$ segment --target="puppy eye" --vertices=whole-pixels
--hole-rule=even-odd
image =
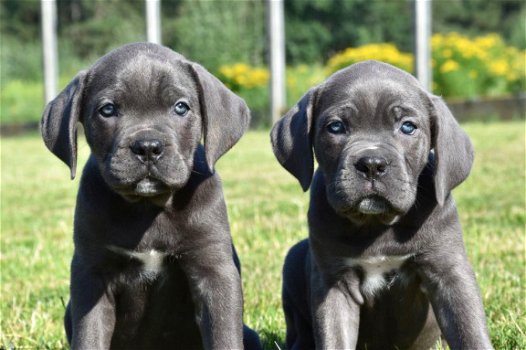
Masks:
[[[327,131],[333,134],[341,134],[345,133],[345,125],[340,121],[334,121],[327,125]]]
[[[189,109],[189,107],[186,103],[182,102],[178,102],[175,106],[175,110],[176,114],[181,115],[179,116],[184,116],[188,113]]]
[[[416,125],[411,122],[407,121],[405,122],[404,122],[400,128],[400,131],[405,134],[408,135],[413,135],[415,132],[417,128]]]
[[[104,117],[109,118],[107,117],[112,117],[117,115],[117,109],[115,105],[111,103],[107,103],[99,109],[99,113]]]

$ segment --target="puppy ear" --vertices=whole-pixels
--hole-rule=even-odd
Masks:
[[[466,179],[470,172],[474,158],[474,151],[470,140],[466,133],[462,130],[443,100],[439,97],[431,95],[431,99],[435,112],[433,123],[433,145],[436,161],[434,179],[436,197],[439,205],[443,205],[450,191]]]
[[[76,76],[60,94],[52,101],[48,103],[43,113],[41,121],[41,131],[44,142],[48,149],[69,166],[71,173],[71,179],[75,178],[76,172],[77,148],[77,123],[80,119],[82,95],[87,75],[87,71],[81,71]]]
[[[206,159],[209,169],[213,171],[213,168],[217,160],[237,142],[248,128],[250,120],[250,111],[244,100],[232,92],[220,81],[200,65],[196,64],[190,64],[191,70],[198,87],[201,113],[203,120],[203,130]]]
[[[271,140],[274,154],[283,167],[298,179],[304,191],[307,191],[310,186],[313,174],[314,164],[312,146],[312,137],[311,132],[313,120],[313,107],[316,93],[316,89],[311,89],[300,99],[298,103],[283,116],[273,127],[271,133]]]

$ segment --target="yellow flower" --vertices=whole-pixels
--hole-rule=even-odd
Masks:
[[[411,54],[400,52],[395,45],[388,43],[384,43],[382,44],[369,44],[354,48],[348,48],[342,52],[338,53],[330,58],[328,62],[327,69],[329,74],[337,70],[357,62],[373,59],[389,63],[407,71],[411,71],[413,58]]]
[[[499,59],[491,63],[489,67],[490,71],[496,75],[500,76],[504,76],[508,73],[509,69],[509,65],[507,61],[503,59]]]
[[[502,44],[502,40],[500,36],[496,33],[492,33],[485,36],[481,36],[476,38],[474,42],[478,46],[485,50],[490,49],[496,46],[500,46]]]
[[[442,73],[446,73],[458,70],[459,66],[459,65],[456,61],[452,60],[447,60],[440,68],[440,72]]]
[[[226,77],[230,79],[231,79],[233,75],[233,71],[231,67],[227,66],[221,66],[219,70],[220,74],[221,74]]]
[[[266,69],[260,68],[256,68],[254,69],[253,69],[250,75],[250,79],[255,88],[255,86],[263,86],[267,84],[269,77],[269,73]]]
[[[269,77],[269,71],[265,68],[251,67],[250,65],[243,63],[236,63],[230,66],[226,65],[219,67],[219,72],[226,85],[232,88],[238,89],[241,88],[250,89],[258,87],[262,87],[267,84]]]
[[[249,70],[249,66],[247,64],[241,63],[235,63],[233,67],[234,71],[238,73],[238,74],[241,73],[247,72]]]

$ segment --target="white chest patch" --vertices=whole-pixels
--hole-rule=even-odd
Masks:
[[[108,249],[116,253],[138,260],[142,262],[143,266],[142,272],[146,277],[151,278],[155,277],[162,271],[163,267],[163,263],[167,253],[160,252],[153,249],[149,251],[144,252],[140,252],[129,250],[122,248],[114,246],[108,246]]]
[[[361,282],[360,289],[365,298],[371,299],[379,291],[388,286],[385,274],[399,269],[406,260],[412,256],[412,254],[401,256],[378,256],[363,258],[349,258],[345,260],[346,265],[352,267],[358,266],[362,268],[364,274],[363,279]]]

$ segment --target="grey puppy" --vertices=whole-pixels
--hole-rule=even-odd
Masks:
[[[248,127],[250,115],[245,103],[202,67],[167,48],[155,44],[137,43],[121,47],[100,58],[90,69],[80,72],[71,82],[46,108],[43,114],[41,129],[46,146],[70,167],[72,179],[76,172],[77,150],[76,130],[78,121],[82,124],[91,153],[83,172],[77,199],[74,224],[74,254],[71,266],[71,298],[66,310],[65,326],[68,339],[73,349],[189,349],[260,348],[258,336],[242,323],[243,303],[239,266],[232,243],[220,179],[213,169],[216,160],[236,143]],[[199,144],[203,135],[204,147]]]
[[[309,239],[298,243],[289,252],[284,265],[282,297],[287,326],[287,345],[289,349],[335,349],[350,348],[373,349],[426,349],[434,345],[442,333],[452,349],[491,349],[483,307],[473,271],[467,259],[456,209],[450,191],[468,176],[473,162],[472,145],[442,100],[427,93],[411,75],[382,62],[366,61],[339,71],[322,84],[310,90],[273,128],[271,135],[274,153],[281,164],[298,179],[305,191],[311,186],[310,205],[308,213]],[[319,166],[313,177],[313,150]]]

